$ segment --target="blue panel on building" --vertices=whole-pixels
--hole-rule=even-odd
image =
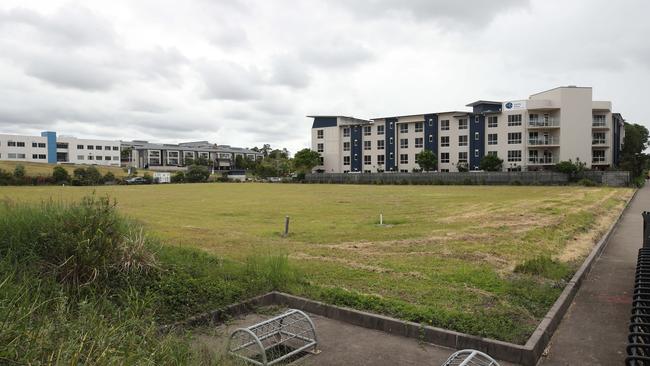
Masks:
[[[56,132],[50,131],[45,131],[41,133],[41,136],[47,138],[47,163],[53,164],[57,162],[57,153],[56,142],[57,144]]]
[[[351,127],[351,171],[356,172],[362,171],[362,162],[363,158],[362,151],[362,147],[363,143],[362,138],[362,127],[358,125]]]
[[[618,166],[620,162],[620,158],[621,148],[620,140],[621,132],[620,122],[619,117],[615,116],[612,118],[613,124],[613,165]]]
[[[387,118],[385,122],[385,136],[386,140],[385,145],[385,161],[386,171],[394,171],[396,166],[395,155],[395,133],[397,118]]]
[[[438,116],[435,114],[428,114],[424,116],[424,145],[426,150],[431,150],[437,157],[438,153]]]
[[[337,127],[337,118],[335,117],[315,117],[312,127],[313,128]]]
[[[468,137],[469,141],[469,170],[479,170],[480,161],[484,157],[485,153],[484,149],[485,143],[485,116],[481,114],[470,114],[468,119],[470,134]]]

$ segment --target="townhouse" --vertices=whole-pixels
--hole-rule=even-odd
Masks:
[[[81,139],[69,136],[57,136],[56,132],[50,131],[45,131],[38,136],[7,134],[0,134],[0,160],[24,162],[57,163],[88,164],[110,166],[120,166],[120,141],[93,139]]]
[[[503,170],[513,171],[549,169],[558,162],[568,160],[581,161],[594,170],[618,166],[624,135],[624,121],[621,115],[612,111],[612,104],[608,101],[593,101],[591,87],[566,86],[534,94],[527,99],[507,101],[494,101],[480,100],[467,105],[471,110],[442,112],[374,118],[369,120],[343,116],[307,116],[313,118],[312,133],[312,149],[321,154],[321,162],[313,171],[330,173],[395,171],[408,172],[419,169],[415,156],[426,148],[438,156],[438,171],[459,171],[459,165],[472,170],[479,170],[480,162],[485,155],[496,155],[504,161]]]

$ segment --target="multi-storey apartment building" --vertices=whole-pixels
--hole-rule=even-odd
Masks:
[[[321,154],[321,163],[313,170],[321,172],[369,172],[392,171],[409,172],[419,168],[415,155],[426,149],[432,151],[438,156],[438,171],[458,171],[459,164],[465,164],[471,170],[478,170],[481,159],[486,155],[496,155],[504,161],[503,170],[537,170],[550,168],[559,161],[570,160],[584,162],[589,168],[600,169],[618,165],[624,133],[624,121],[620,114],[612,112],[611,101],[593,101],[591,87],[568,86],[557,88],[531,95],[528,99],[509,101],[477,101],[467,105],[472,111],[455,111],[376,118],[369,120],[340,116],[308,116],[314,119],[312,129],[312,149]]]
[[[27,162],[55,163],[91,164],[95,165],[120,166],[120,142],[111,140],[83,139],[67,136],[57,136],[56,132],[46,131],[39,136],[0,134],[0,160]]]
[[[229,170],[235,167],[235,162],[237,157],[247,158],[253,160],[262,158],[262,154],[253,150],[225,145],[218,145],[203,141],[174,144],[165,144],[151,143],[147,141],[122,142],[122,148],[129,151],[123,163],[129,165],[139,168],[161,169],[165,170],[174,169],[181,169],[187,165],[188,161],[203,158],[214,162],[214,165],[217,170]]]

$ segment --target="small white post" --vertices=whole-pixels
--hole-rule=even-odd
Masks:
[[[383,213],[380,213],[380,223],[378,224],[383,225]]]

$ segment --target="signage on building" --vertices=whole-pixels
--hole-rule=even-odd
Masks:
[[[506,111],[513,110],[521,110],[526,109],[526,101],[524,100],[522,101],[510,101],[503,103],[503,105],[502,110]]]

